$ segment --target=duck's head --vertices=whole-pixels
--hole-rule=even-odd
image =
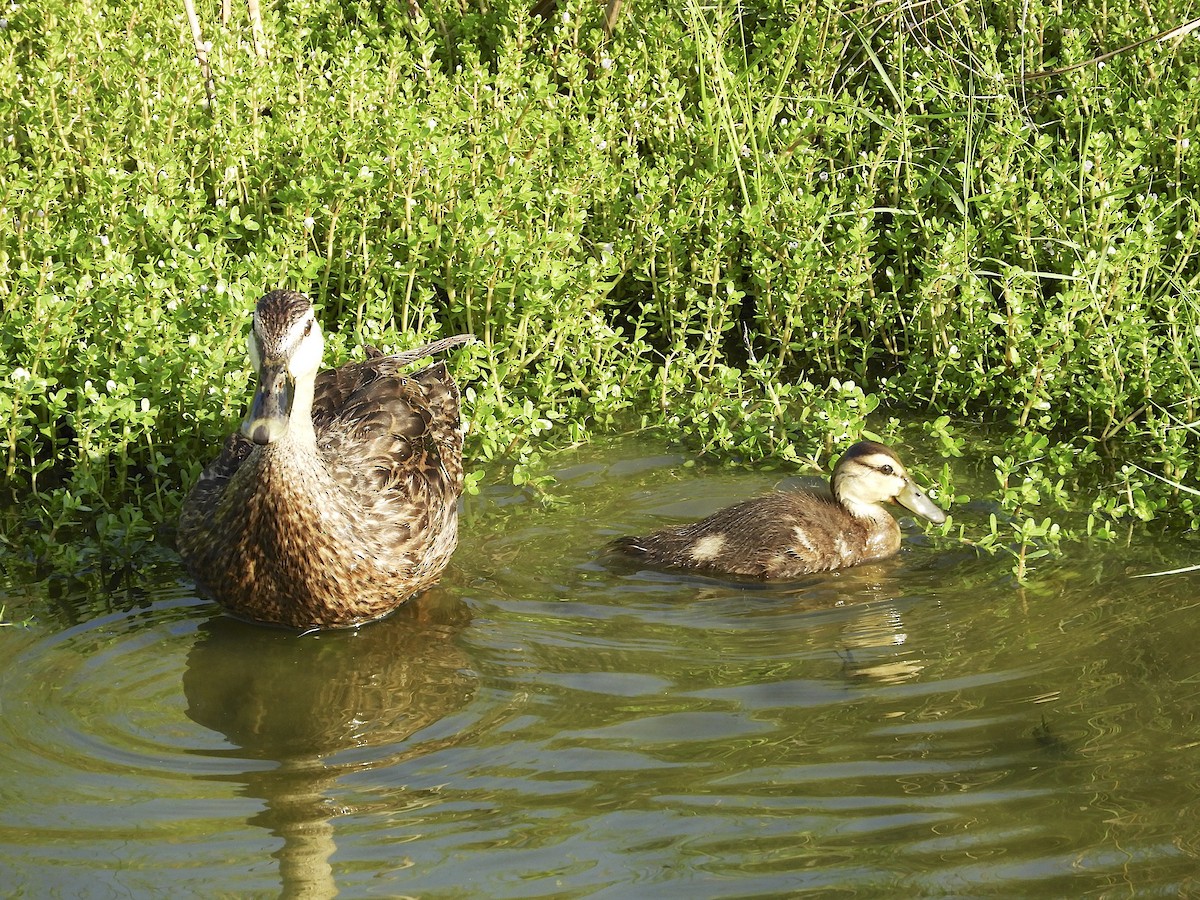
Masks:
[[[946,515],[913,480],[897,456],[890,448],[872,441],[860,441],[848,449],[838,462],[832,475],[832,488],[835,498],[855,515],[868,516],[885,501],[897,502],[914,513],[936,524],[944,523]]]
[[[250,359],[258,375],[258,387],[250,410],[241,427],[242,434],[260,445],[270,444],[287,434],[294,412],[308,419],[311,415],[310,402],[301,409],[294,404],[297,384],[309,395],[322,360],[324,341],[311,304],[303,294],[287,290],[277,290],[268,293],[258,302],[247,344]]]

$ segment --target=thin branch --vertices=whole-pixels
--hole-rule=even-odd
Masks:
[[[1149,573],[1136,574],[1129,577],[1138,578],[1147,578],[1186,573],[1193,571],[1200,570],[1200,565],[1192,565],[1179,568]]]
[[[1167,484],[1179,490],[1193,495],[1200,496],[1200,490],[1190,487],[1146,469],[1134,463],[1128,464],[1142,472]]]
[[[263,26],[259,0],[247,0],[247,7],[250,20],[255,55],[259,59],[265,59],[267,55],[265,35],[265,31]]]
[[[604,26],[604,30],[607,37],[611,37],[616,26],[621,10],[622,0],[608,0],[605,11]]]
[[[196,57],[199,63],[205,83],[206,97],[210,111],[215,108],[215,85],[194,3],[194,0],[184,0],[184,4],[191,30]]]
[[[1176,38],[1181,38],[1200,28],[1200,18],[1196,18],[1179,26],[1160,32],[1155,35],[1139,40],[1085,61],[1059,68],[1028,73],[1022,76],[1022,81],[1028,81],[1046,78],[1063,74],[1088,66],[1100,63],[1125,52],[1153,42],[1163,42]]]

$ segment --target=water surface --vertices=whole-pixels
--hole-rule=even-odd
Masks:
[[[9,616],[37,615],[33,627],[0,629],[0,882],[10,896],[114,896],[773,897],[807,889],[848,896],[1174,896],[1200,893],[1200,635],[1194,599],[1200,574],[1136,580],[1131,575],[1200,561],[1200,543],[1143,527],[1122,543],[1072,547],[1018,585],[1006,557],[981,557],[952,539],[927,536],[908,519],[903,553],[885,562],[770,590],[611,565],[597,550],[610,538],[693,517],[778,484],[781,475],[696,466],[647,444],[625,443],[560,458],[548,506],[513,487],[492,487],[465,503],[460,550],[441,585],[390,619],[352,632],[298,635],[230,620],[197,596],[182,570],[167,567],[116,589],[47,584],[7,586]]]

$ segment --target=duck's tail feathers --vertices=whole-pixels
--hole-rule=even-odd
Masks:
[[[623,536],[612,541],[606,546],[610,551],[623,553],[631,555],[645,555],[648,551],[646,547],[642,545],[642,538],[634,536]]]
[[[392,355],[387,357],[390,362],[398,368],[428,357],[443,353],[459,346],[474,343],[478,341],[473,334],[465,333],[443,338],[433,342]],[[373,347],[367,347],[368,358],[382,357],[385,355]]]

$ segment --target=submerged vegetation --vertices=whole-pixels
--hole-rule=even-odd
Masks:
[[[595,0],[563,1],[543,19],[521,2],[440,4],[289,0],[263,6],[264,36],[256,43],[242,8],[223,26],[214,2],[198,8],[212,84],[200,72],[182,4],[158,1],[48,2],[0,6],[0,455],[5,473],[0,555],[68,568],[144,556],[174,519],[183,493],[244,410],[250,375],[244,349],[247,312],[263,290],[287,285],[316,300],[334,361],[360,354],[364,342],[395,350],[468,329],[481,341],[452,361],[464,393],[469,473],[505,465],[514,481],[537,480],[539,453],[615,430],[654,428],[700,453],[797,465],[824,460],[864,431],[895,434],[898,417],[924,419],[928,446],[950,455],[982,453],[973,436],[986,431],[999,513],[978,543],[1016,547],[1019,569],[1058,538],[1066,509],[1101,533],[1130,516],[1195,526],[1200,506],[1169,483],[1195,483],[1200,252],[1200,44],[1194,36],[1146,43],[1097,63],[1094,57],[1184,21],[1179,5],[1153,0],[1081,9],[1043,1],[826,4],[810,0],[644,4],[625,9],[610,36]]]

